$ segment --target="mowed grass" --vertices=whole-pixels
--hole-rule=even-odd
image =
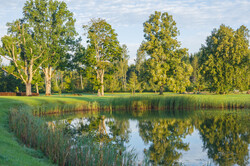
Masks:
[[[137,94],[132,97],[129,93],[125,94],[107,94],[103,97],[98,97],[95,95],[71,96],[69,95],[44,97],[46,96],[38,97],[0,97],[0,165],[12,165],[53,165],[41,152],[28,148],[17,140],[14,134],[10,132],[8,122],[9,111],[24,105],[28,110],[36,112],[39,108],[41,112],[48,113],[53,113],[65,111],[71,111],[85,109],[97,109],[101,108],[106,109],[131,109],[138,108],[136,109],[145,108],[152,108],[153,105],[158,105],[153,108],[168,108],[168,110],[186,108],[193,109],[197,107],[204,108],[221,108],[225,109],[232,108],[250,108],[250,95],[243,94],[235,95],[183,95],[170,93],[166,93],[163,97],[156,94],[150,93]]]

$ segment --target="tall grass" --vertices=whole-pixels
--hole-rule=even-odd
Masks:
[[[125,97],[115,98],[111,99],[110,106],[113,110],[152,110],[150,109],[157,110],[186,110],[209,109],[233,109],[250,108],[250,98],[246,95],[237,96],[233,95],[232,96],[210,95],[173,95],[169,96],[139,96]]]
[[[136,96],[124,96],[104,97],[100,98],[96,97],[88,101],[86,98],[82,98],[74,97],[81,101],[80,103],[76,101],[72,103],[59,102],[53,103],[47,103],[42,105],[38,105],[33,107],[32,108],[34,115],[38,115],[62,113],[80,111],[106,110],[110,111],[115,110],[124,110],[128,111],[147,110],[170,110],[174,111],[181,110],[189,110],[212,109],[245,109],[250,108],[250,95],[170,95],[166,96],[146,95],[138,95]]]
[[[123,152],[119,149],[115,147],[110,143],[104,144],[98,144],[91,140],[91,138],[84,138],[77,140],[72,139],[70,135],[68,135],[63,132],[58,128],[53,128],[40,118],[34,116],[27,111],[23,109],[15,109],[10,112],[9,117],[9,125],[10,129],[14,132],[19,139],[29,147],[41,150],[52,162],[62,166],[67,165],[130,165],[134,165],[135,155],[132,153]]]

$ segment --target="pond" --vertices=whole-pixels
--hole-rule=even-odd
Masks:
[[[102,112],[88,112],[77,114],[72,114],[49,117],[45,119],[57,127],[63,128],[63,131],[71,134],[74,139],[85,136],[91,137],[95,141],[99,143],[112,142],[114,146],[118,146],[127,151],[131,151],[137,155],[138,164],[143,161],[152,165],[248,165],[250,162],[250,121],[249,110],[231,111],[217,111],[206,110],[202,111],[188,111],[184,112],[178,111],[173,112],[159,111],[142,111],[128,112],[124,111]]]

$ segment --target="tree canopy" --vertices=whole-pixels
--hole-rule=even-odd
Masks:
[[[207,37],[206,44],[202,46],[201,51],[202,51],[201,64],[201,74],[204,75],[205,79],[209,86],[210,90],[219,93],[227,93],[233,89],[246,90],[249,88],[250,77],[248,67],[249,69],[249,59],[250,55],[248,38],[249,36],[249,30],[244,26],[242,26],[236,30],[233,30],[230,26],[221,25],[219,29],[214,29],[211,34],[211,35]]]
[[[121,55],[121,48],[118,40],[117,39],[117,35],[111,25],[107,23],[104,19],[92,19],[88,25],[83,26],[83,27],[87,32],[88,43],[87,52],[85,58],[85,62],[86,66],[87,66],[94,70],[96,75],[96,82],[99,96],[103,96],[104,94],[104,78],[105,70],[108,66],[113,65],[114,61],[120,59]]]

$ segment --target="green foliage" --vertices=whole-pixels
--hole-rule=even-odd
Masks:
[[[34,37],[37,42],[47,50],[43,53],[47,60],[43,67],[50,66],[56,67],[66,55],[66,51],[70,49],[71,44],[73,44],[74,38],[77,33],[76,33],[74,25],[75,21],[73,17],[73,13],[69,11],[65,2],[61,2],[56,0],[30,0],[25,3],[24,9],[23,7],[24,18],[32,28],[34,32]]]
[[[175,92],[181,92],[185,91],[185,87],[190,84],[189,77],[192,71],[192,67],[183,61],[182,62],[183,57],[187,56],[187,49],[180,48],[180,44],[177,40],[178,31],[176,25],[175,21],[173,20],[172,16],[167,13],[156,12],[149,17],[149,20],[144,23],[144,31],[145,35],[144,36],[146,40],[142,45],[143,50],[145,50],[150,57],[147,61],[147,64],[153,81],[161,87],[161,95],[163,92],[163,87],[166,83],[169,87],[169,89]]]
[[[208,84],[211,91],[214,91],[221,94],[226,93],[235,89],[244,90],[248,90],[249,86],[250,79],[248,67],[249,69],[249,43],[248,39],[249,35],[249,30],[244,26],[242,26],[236,30],[235,30],[222,24],[219,29],[214,29],[211,34],[211,35],[207,37],[206,44],[201,49],[202,53],[201,62],[201,74],[204,75],[205,80]]]
[[[118,78],[115,74],[113,75],[107,75],[106,80],[106,86],[109,91],[113,93],[115,91],[120,90],[120,85],[118,79]]]

